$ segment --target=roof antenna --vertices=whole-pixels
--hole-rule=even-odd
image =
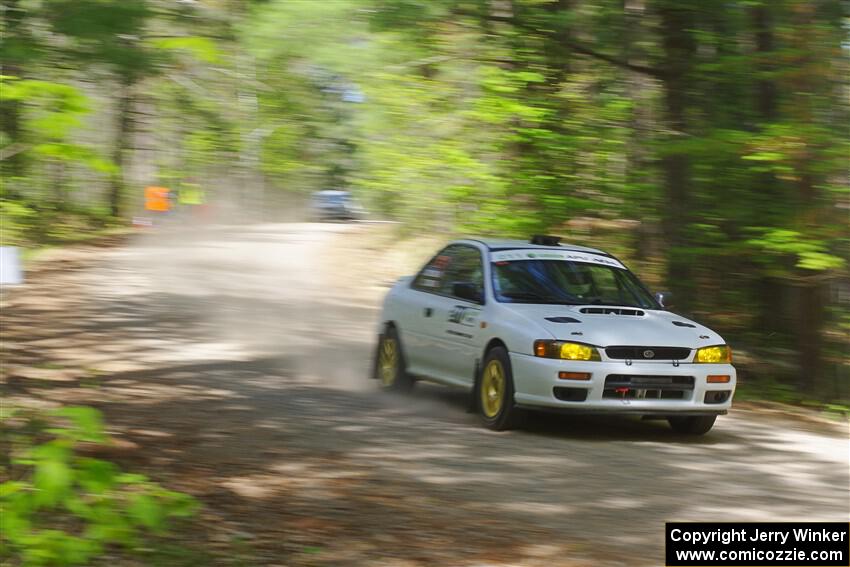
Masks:
[[[551,246],[559,246],[561,238],[556,236],[544,235],[533,235],[530,241],[530,243],[534,245]]]

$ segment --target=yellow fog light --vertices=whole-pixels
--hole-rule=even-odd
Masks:
[[[549,340],[539,340],[534,343],[534,352],[535,356],[541,357],[580,361],[598,361],[601,359],[598,351],[595,347],[589,345],[578,343]]]
[[[730,347],[726,345],[718,345],[716,346],[704,347],[697,350],[694,360],[695,363],[732,363],[732,355]]]

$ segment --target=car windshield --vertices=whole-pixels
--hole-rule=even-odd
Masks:
[[[325,204],[338,205],[345,204],[349,199],[349,194],[333,194],[331,195],[323,195],[319,196],[317,200],[321,203]]]
[[[493,263],[493,286],[496,299],[501,302],[579,305],[609,305],[659,309],[658,304],[632,273],[624,269],[582,262],[537,259],[533,260],[499,261]]]

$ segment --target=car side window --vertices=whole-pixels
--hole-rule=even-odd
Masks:
[[[483,265],[480,251],[474,247],[462,245],[457,245],[451,252],[451,261],[445,271],[439,292],[444,295],[454,296],[453,287],[455,283],[466,283],[475,285],[480,295],[483,296]]]
[[[482,296],[484,287],[483,264],[480,251],[474,247],[463,245],[450,245],[431,259],[415,278],[412,285],[413,289],[454,297],[453,289],[454,283],[470,283],[475,285]]]
[[[435,293],[440,293],[446,271],[452,260],[451,251],[453,247],[449,246],[441,251],[431,259],[419,273],[413,281],[412,287],[417,290]]]

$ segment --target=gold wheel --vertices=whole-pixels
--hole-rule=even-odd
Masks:
[[[378,366],[379,365],[380,378],[384,387],[389,388],[394,385],[398,372],[398,362],[399,358],[398,343],[394,337],[385,337],[381,343]]]
[[[498,360],[491,360],[487,365],[484,370],[481,381],[480,391],[482,411],[486,417],[492,419],[498,415],[504,402],[506,383],[505,372],[502,363]]]

